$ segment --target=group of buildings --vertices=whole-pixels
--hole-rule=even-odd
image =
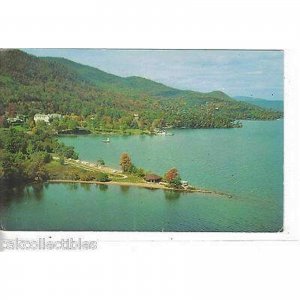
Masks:
[[[48,124],[53,120],[62,118],[62,115],[58,114],[35,114],[34,117],[34,121],[37,122],[42,121]],[[7,118],[7,123],[8,121],[9,125],[19,125],[24,124],[27,119],[27,117],[23,115],[18,115],[15,117],[11,117]]]
[[[21,115],[16,115],[18,116],[14,117],[7,118],[7,121],[9,125],[18,125],[22,124],[26,121],[26,117]]]
[[[59,114],[36,114],[35,113],[34,118],[35,123],[38,122],[42,121],[48,124],[53,120],[56,119],[60,119],[62,116]]]

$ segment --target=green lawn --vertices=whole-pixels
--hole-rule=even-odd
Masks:
[[[137,183],[141,183],[145,182],[142,178],[134,175],[128,174],[126,174],[127,178],[123,178],[118,176],[113,176],[112,174],[111,178],[113,181],[120,182],[124,182]]]
[[[45,166],[47,171],[49,172],[50,178],[51,179],[66,179],[77,180],[85,178],[88,179],[89,177],[93,177],[97,178],[97,176],[102,172],[99,172],[87,170],[77,167],[73,165],[69,165],[67,164],[61,165],[60,162],[56,161],[53,160]]]
[[[91,180],[95,180],[101,173],[100,171],[92,170],[86,170],[81,167],[77,166],[74,164],[67,164],[61,165],[59,161],[52,160],[50,163],[46,164],[46,169],[50,175],[50,179],[59,179],[82,180],[87,180],[90,178],[96,178]],[[113,174],[108,174],[110,179],[117,182],[121,182],[140,183],[145,181],[136,175],[126,174],[127,178],[125,178],[121,175]]]
[[[29,130],[29,127],[25,125],[12,125],[14,126],[10,126],[13,128],[17,130],[17,131],[21,131],[26,132]]]

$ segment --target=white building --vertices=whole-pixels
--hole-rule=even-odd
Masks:
[[[42,114],[36,114],[34,117],[35,124],[36,123],[42,121],[48,123],[49,123],[49,119],[50,119],[48,115]]]
[[[34,119],[35,123],[41,121],[42,121],[48,124],[50,123],[50,120],[52,120],[56,118],[61,118],[61,115],[59,114],[36,114],[34,117]]]
[[[50,120],[51,119],[60,119],[62,117],[61,114],[57,114],[56,113],[52,114],[48,114]]]

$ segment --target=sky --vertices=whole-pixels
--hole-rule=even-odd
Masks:
[[[39,56],[50,56],[63,57],[79,63],[95,67],[99,69],[122,77],[133,76],[139,76],[156,81],[175,88],[206,92],[218,90],[222,91],[233,97],[236,96],[244,96],[274,100],[283,100],[283,96],[284,66],[283,65],[284,55],[282,51],[260,51],[250,50],[246,51],[236,50],[127,50],[105,49],[22,49],[28,53]]]

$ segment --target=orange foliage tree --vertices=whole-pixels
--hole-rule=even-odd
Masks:
[[[132,164],[130,156],[129,157],[128,153],[122,153],[120,159],[120,165],[122,169],[123,172],[128,172],[132,166]]]
[[[170,183],[174,181],[176,179],[180,179],[179,173],[177,169],[175,168],[174,168],[170,169],[170,170],[166,172],[165,176],[165,180]]]

